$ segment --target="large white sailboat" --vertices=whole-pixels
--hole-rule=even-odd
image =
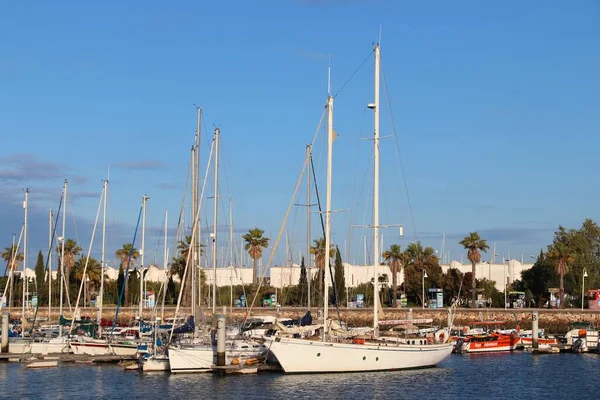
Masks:
[[[375,289],[373,323],[373,335],[371,339],[349,342],[329,335],[328,310],[328,299],[329,275],[325,272],[324,299],[324,318],[325,322],[322,340],[288,338],[281,336],[273,337],[268,344],[272,353],[277,359],[285,373],[318,373],[383,371],[432,367],[444,360],[452,351],[452,343],[428,344],[426,339],[413,339],[402,342],[378,338],[378,295]],[[375,58],[375,102],[368,105],[374,112],[374,201],[373,205],[374,255],[374,285],[378,282],[377,266],[379,258],[379,108],[380,48],[378,43],[374,48]],[[325,249],[330,248],[331,180],[333,138],[333,97],[329,94],[327,103],[328,113],[328,148],[325,239]],[[330,257],[325,257],[325,271],[329,270]]]

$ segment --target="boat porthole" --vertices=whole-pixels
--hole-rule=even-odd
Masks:
[[[317,357],[320,357],[321,353],[317,353]]]
[[[363,356],[363,360],[366,360],[366,356]]]
[[[378,359],[380,358],[376,357],[376,361],[380,360]]]

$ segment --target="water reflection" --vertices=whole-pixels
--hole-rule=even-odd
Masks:
[[[419,398],[453,399],[460,398],[518,398],[522,399],[557,398],[584,398],[596,395],[596,369],[600,356],[593,354],[578,355],[568,354],[536,355],[517,352],[511,354],[495,354],[451,356],[437,368],[422,370],[368,373],[287,375],[279,373],[221,377],[210,374],[172,375],[167,373],[149,374],[123,371],[122,367],[115,365],[64,364],[57,368],[38,370],[27,370],[24,364],[0,363],[1,397],[9,392],[11,398],[50,398],[54,399],[89,398],[172,398],[251,399],[290,398],[294,400],[304,399]]]

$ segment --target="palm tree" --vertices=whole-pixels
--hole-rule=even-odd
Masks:
[[[476,264],[481,261],[481,255],[480,251],[486,252],[490,248],[487,244],[486,240],[482,239],[477,232],[470,232],[469,236],[467,236],[461,241],[458,243],[468,250],[467,255],[468,259],[471,261],[472,267],[472,282],[471,286],[472,294],[472,301],[471,308],[476,308],[476,302],[477,298],[476,289]]]
[[[1,256],[7,264],[5,268],[4,275],[6,277],[7,270],[10,268],[12,272],[13,271],[17,270],[19,266],[19,262],[23,260],[23,253],[14,254],[17,253],[17,245],[13,245],[10,247],[6,247],[4,252],[1,255]]]
[[[323,293],[323,288],[324,274],[328,272],[324,270],[325,266],[325,262],[326,252],[325,248],[326,246],[326,241],[324,237],[319,239],[314,239],[314,246],[311,246],[310,251],[315,257],[315,265],[318,269],[319,287],[320,292]],[[329,258],[334,257],[335,251],[333,245],[330,245],[329,254]]]
[[[116,257],[120,259],[120,267],[123,271],[125,273],[130,256],[133,261],[137,260],[140,254],[138,250],[134,248],[131,243],[126,243],[128,244],[123,244],[122,248],[118,249],[115,253]],[[127,276],[125,276],[124,281],[124,304],[128,303],[127,302],[128,290],[127,280]]]
[[[67,239],[64,245],[64,272],[65,286],[69,292],[70,272],[76,262],[76,258],[80,253],[82,249],[75,240],[71,239]],[[58,245],[57,250],[59,258],[62,253],[62,245]]]
[[[85,278],[83,275],[86,263],[86,257],[80,257],[76,262],[74,266],[75,274],[75,278],[80,281],[86,281],[86,283],[84,283],[87,287],[86,292],[86,297],[84,300],[84,304],[89,303],[91,296],[91,292],[95,291],[96,285],[100,283],[101,279],[101,269],[100,262],[94,258],[90,257],[88,263],[86,273],[87,278],[90,282],[90,286],[87,286],[87,280]]]
[[[268,247],[269,241],[271,239],[263,237],[264,231],[258,228],[253,228],[248,231],[243,237],[245,243],[245,248],[248,252],[253,261],[253,282],[255,285],[258,283],[257,268],[257,262],[262,256],[262,249]]]
[[[23,253],[17,253],[18,249],[17,245],[13,245],[4,249],[6,250],[1,254],[2,258],[7,262],[6,267],[4,272],[4,276],[6,276],[7,269],[11,268],[10,269],[12,277],[11,281],[9,299],[9,306],[12,306],[13,302],[14,282],[14,271],[18,270],[19,266],[19,262],[23,260]]]
[[[392,275],[393,297],[393,307],[396,307],[397,299],[397,274],[401,272],[403,260],[403,254],[399,245],[393,243],[388,251],[383,252],[383,258],[387,261],[391,271]]]
[[[548,249],[547,257],[551,260],[555,267],[555,271],[560,277],[559,297],[560,301],[559,307],[564,309],[564,277],[569,271],[570,265],[574,262],[574,258],[573,254],[566,244],[562,242],[555,241]]]
[[[430,279],[435,278],[436,273],[442,269],[439,266],[439,260],[434,249],[429,246],[423,247],[420,241],[415,243],[410,243],[403,254],[405,271],[405,293],[407,290],[407,281],[412,279],[406,279],[406,273],[409,266],[410,270],[420,276],[426,271]],[[418,289],[416,292],[416,296],[420,298]],[[423,297],[422,301],[424,305],[425,299]],[[437,267],[437,271],[433,267]]]

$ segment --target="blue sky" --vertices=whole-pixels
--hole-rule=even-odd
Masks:
[[[160,254],[159,237],[164,211],[169,209],[172,232],[187,177],[189,151],[195,135],[195,103],[204,107],[202,165],[206,165],[212,129],[219,125],[222,134],[220,196],[232,196],[236,233],[258,226],[275,239],[302,166],[306,145],[312,140],[326,100],[328,59],[332,66],[332,91],[336,93],[370,53],[382,27],[383,76],[381,102],[381,136],[397,135],[382,142],[381,223],[405,225],[404,243],[416,239],[440,249],[443,232],[451,258],[460,259],[459,239],[474,230],[496,246],[500,257],[536,254],[549,243],[558,225],[578,228],[585,218],[597,219],[598,167],[595,160],[600,122],[600,52],[600,5],[592,0],[569,4],[559,1],[456,1],[403,2],[379,0],[245,1],[204,2],[108,1],[96,4],[72,1],[4,4],[0,27],[0,133],[3,139],[0,151],[0,238],[6,247],[21,228],[23,188],[30,187],[29,257],[47,246],[47,210],[57,207],[64,178],[70,179],[67,236],[77,238],[87,248],[103,180],[110,166],[108,260],[120,244],[131,241],[143,193],[149,194],[146,255]],[[369,233],[349,226],[371,223],[371,142],[360,139],[372,135],[372,113],[364,107],[373,100],[373,62],[370,58],[336,97],[333,208],[343,210],[333,216],[333,238],[352,262],[363,262],[362,236]],[[287,227],[295,256],[305,248],[305,208],[293,207]],[[322,196],[325,192],[325,139],[322,128],[313,152]],[[384,246],[400,241],[396,229],[384,231]],[[227,200],[222,201],[221,225],[225,223]],[[303,186],[295,203],[305,203]],[[209,209],[203,216],[204,225],[213,218]],[[412,207],[411,214],[402,172],[405,177]],[[91,253],[99,255],[98,238]],[[315,216],[313,236],[319,236]],[[275,260],[283,262],[283,251]]]

